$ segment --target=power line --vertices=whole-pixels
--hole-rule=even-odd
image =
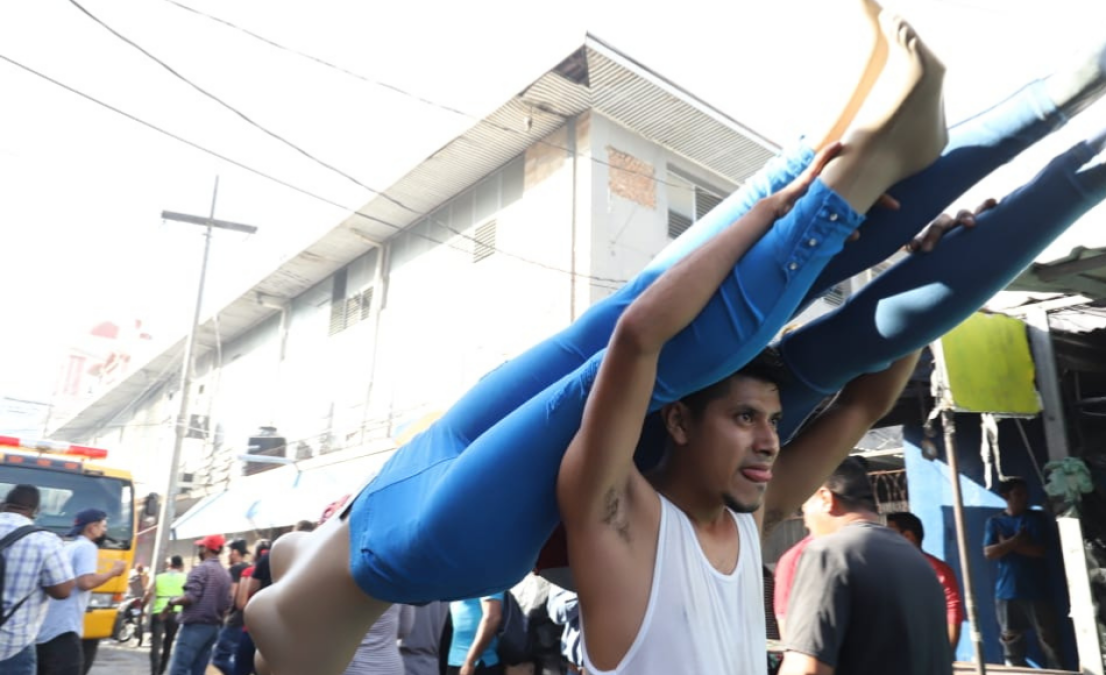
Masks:
[[[248,124],[312,161],[346,179],[361,188],[384,199],[402,209],[420,218],[425,218],[458,236],[468,239],[474,243],[483,246],[476,238],[452,227],[436,219],[429,214],[411,207],[383,191],[377,190],[331,164],[324,161],[293,142],[263,126],[235,107],[205,89],[186,77],[167,63],[115,29],[93,14],[76,0],[68,1],[92,20],[108,31],[117,38],[129,45],[156,63],[175,77],[206,97],[236,115]],[[518,256],[511,256],[527,262],[538,263]],[[486,248],[497,250],[494,245]],[[612,283],[617,280],[601,280]],[[571,275],[571,271],[561,270]]]
[[[530,133],[505,125],[499,124],[452,106],[435,101],[411,92],[393,84],[374,79],[313,55],[282,44],[239,25],[189,6],[175,0],[163,0],[177,7],[233,29],[275,48],[295,55],[364,82],[393,92],[418,102],[468,119],[486,124],[500,131],[529,138]],[[566,152],[571,156],[588,160],[594,163],[648,179],[654,183],[677,189],[691,191],[691,187],[658,179],[654,175],[623,167],[617,167],[593,155],[585,155],[571,148],[543,139],[538,139],[533,143]]]
[[[130,113],[96,98],[0,53],[0,59],[85,99],[143,126],[239,168],[325,204],[335,207],[400,232],[405,232],[433,243],[466,252],[467,250],[448,242],[444,242],[412,229],[407,229],[378,217],[354,209],[238,161],[144,120]],[[594,282],[598,285],[613,289],[624,284],[626,280],[607,278],[581,274],[519,255],[488,245],[480,244],[486,248],[534,266]],[[475,242],[475,237],[457,232],[451,228],[445,228],[466,239]]]

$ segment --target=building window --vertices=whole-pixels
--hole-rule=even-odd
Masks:
[[[492,220],[479,226],[475,229],[473,258],[473,262],[477,263],[489,257],[495,252],[496,232],[496,221]]]
[[[708,213],[722,201],[724,192],[720,189],[703,184],[689,175],[669,165],[667,182],[668,206],[667,230],[669,239],[676,239],[694,224]]]
[[[375,249],[334,274],[333,279],[329,334],[334,335],[371,316],[374,293],[373,281],[379,252]]]
[[[415,222],[393,238],[389,264],[392,270],[398,269],[422,255],[442,245],[471,254],[473,262],[484,260],[496,251],[496,216],[504,209],[522,198],[524,190],[524,157],[520,155],[440,206],[427,216]]]

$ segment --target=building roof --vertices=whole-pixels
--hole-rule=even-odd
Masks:
[[[216,334],[224,343],[239,337],[280,310],[273,306],[291,300],[396,234],[445,201],[468,188],[562,126],[567,119],[591,109],[739,185],[760,167],[777,151],[774,145],[728,116],[591,35],[580,48],[488,116],[421,162],[392,186],[353,213],[312,244],[262,278],[217,312],[218,333],[213,315],[206,318],[197,329],[197,358],[215,347]],[[104,392],[52,431],[52,438],[79,440],[93,434],[178,371],[186,338],[182,336],[164,347],[115,386]]]

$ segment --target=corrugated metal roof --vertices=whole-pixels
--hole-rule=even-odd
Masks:
[[[1073,249],[1067,256],[1045,263],[1033,263],[1009,286],[1007,290],[1052,293],[1061,293],[1067,295],[1081,295],[1093,300],[1106,300],[1106,247],[1098,248],[1088,248],[1080,246]]]
[[[295,298],[381,242],[389,238],[557,130],[571,117],[590,109],[608,117],[698,164],[739,184],[766,162],[775,150],[772,144],[677,86],[590,36],[582,47],[511,100],[426,159],[385,192],[351,214],[319,240],[265,276],[218,312],[219,335],[225,343],[244,333],[278,311],[259,303],[258,293],[276,300]],[[78,440],[107,424],[158,383],[175,376],[184,346],[182,337],[53,431],[53,437]],[[214,323],[210,317],[200,328],[197,357],[214,347]],[[585,58],[588,72],[581,72]]]

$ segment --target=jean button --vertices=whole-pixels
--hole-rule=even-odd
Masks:
[[[807,241],[809,247],[814,247],[818,244],[818,240],[816,238],[812,238]]]
[[[788,268],[789,270],[793,271],[797,270],[798,266],[798,263],[793,261],[794,262],[789,263]]]
[[[838,214],[834,213],[831,213],[828,219],[832,222],[836,222],[838,219]]]

